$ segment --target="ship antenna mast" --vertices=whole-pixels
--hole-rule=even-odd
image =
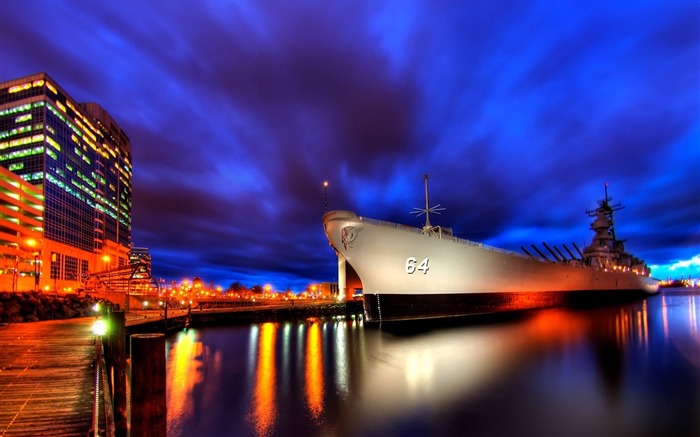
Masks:
[[[438,214],[439,215],[441,211],[445,211],[445,208],[440,208],[440,204],[433,207],[429,207],[429,199],[428,178],[428,174],[424,174],[425,196],[425,208],[413,208],[412,214],[414,214],[418,217],[425,214],[426,218],[425,224],[423,228],[426,231],[432,228],[429,218],[430,213]]]
[[[614,225],[613,219],[614,209],[610,207],[610,230],[612,238],[614,243],[616,240]],[[608,195],[608,184],[607,181],[604,185],[605,196],[603,205],[607,207],[608,205],[609,207],[609,201],[611,200]]]
[[[612,198],[608,196],[608,185],[607,181],[604,185],[604,190],[605,196],[603,200],[598,201],[599,206],[594,210],[586,211],[590,217],[595,217],[598,212],[602,212],[609,221],[609,231],[613,242],[617,242],[614,226],[614,213],[624,208],[619,202],[616,204],[611,204]]]
[[[611,235],[613,239],[613,243],[617,241],[615,232],[614,223],[614,213],[624,208],[619,202],[613,206],[608,203],[613,199],[608,197],[608,184],[606,181],[605,186],[605,205],[609,207],[610,213],[609,212],[610,222],[610,227]]]

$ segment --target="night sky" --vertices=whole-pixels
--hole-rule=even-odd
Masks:
[[[430,174],[430,201],[447,209],[430,221],[453,228],[458,236],[513,250],[533,242],[590,244],[588,209],[594,209],[608,182],[610,195],[626,207],[616,215],[617,237],[627,240],[626,249],[648,262],[656,278],[700,276],[700,3],[696,1],[362,1],[73,1],[1,0],[0,5],[0,81],[45,71],[79,102],[95,101],[106,109],[129,136],[133,146],[133,244],[151,249],[155,276],[177,281],[196,276],[226,288],[236,280],[247,286],[270,283],[275,289],[301,291],[312,282],[337,280],[337,260],[323,233],[324,181],[328,180],[328,209],[351,209],[363,216],[421,226],[423,221],[408,212],[424,203],[423,174]]]

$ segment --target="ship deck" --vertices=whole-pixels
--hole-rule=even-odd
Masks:
[[[515,256],[544,263],[548,263],[549,262],[535,258],[534,258],[518,252],[499,248],[482,243],[460,238],[453,235],[440,234],[440,235],[433,238],[439,238],[443,240],[466,245],[504,254]],[[360,216],[359,218],[362,222],[378,226],[381,226],[411,233],[418,234],[423,234],[422,229],[410,226]]]

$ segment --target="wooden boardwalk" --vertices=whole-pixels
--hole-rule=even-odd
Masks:
[[[92,426],[94,394],[94,370],[92,366],[95,352],[94,337],[91,331],[94,318],[80,318],[76,319],[15,324],[0,327],[0,437],[19,436],[87,436]]]

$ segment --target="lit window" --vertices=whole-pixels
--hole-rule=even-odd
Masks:
[[[46,142],[48,143],[56,149],[56,150],[61,151],[61,146],[54,140],[50,137],[47,136],[46,138]]]
[[[31,88],[31,83],[28,82],[23,84],[14,86],[9,88],[8,92],[10,93],[14,93],[18,92]]]

